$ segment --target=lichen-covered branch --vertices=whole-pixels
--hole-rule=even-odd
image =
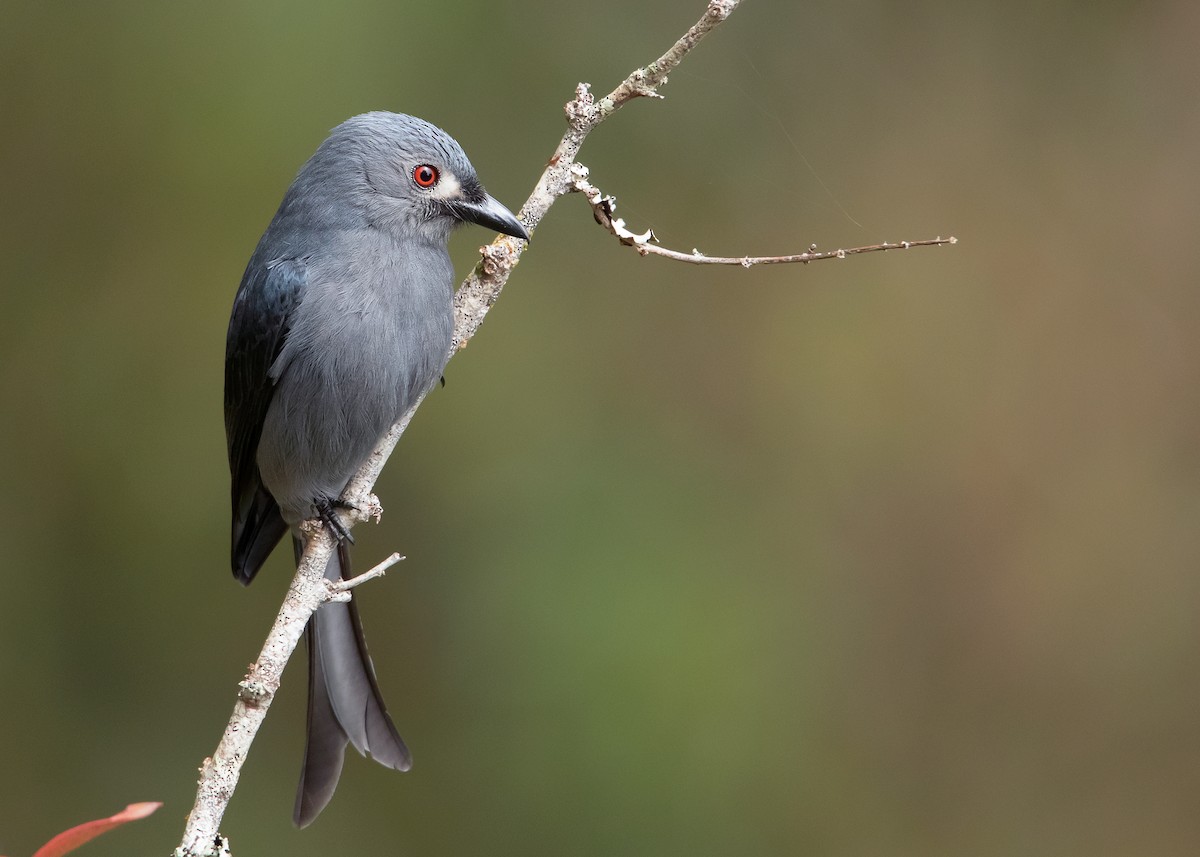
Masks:
[[[195,804],[188,817],[182,842],[175,852],[176,857],[214,857],[228,853],[228,844],[218,833],[220,821],[237,785],[244,759],[278,689],[284,668],[297,645],[312,614],[331,595],[324,584],[324,571],[334,548],[333,539],[312,537],[262,649],[239,686],[238,696],[227,727],[215,752],[202,763]]]

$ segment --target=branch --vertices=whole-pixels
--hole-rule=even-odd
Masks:
[[[365,574],[329,587],[323,575],[336,543],[330,529],[315,521],[305,523],[306,545],[288,593],[263,648],[242,682],[229,724],[215,753],[202,764],[196,800],[175,857],[223,857],[229,853],[228,841],[218,834],[219,824],[236,787],[244,760],[279,686],[280,677],[313,612],[325,601],[345,599],[352,587],[380,575],[399,558],[396,554]],[[518,216],[532,233],[556,200],[569,193],[585,190],[577,183],[587,177],[587,169],[575,161],[589,132],[634,98],[659,98],[658,88],[666,84],[668,75],[698,43],[733,12],[741,0],[710,0],[703,15],[666,53],[644,68],[637,69],[608,94],[596,101],[587,83],[578,84],[574,99],[565,106],[568,127]],[[467,346],[499,295],[527,245],[516,239],[502,235],[481,250],[482,259],[454,295],[454,331],[448,359]],[[345,529],[381,514],[377,499],[370,493],[387,460],[423,400],[421,396],[384,437],[344,489],[341,500],[350,510],[337,512]],[[651,245],[653,235],[620,234],[625,224],[611,219],[612,203],[607,204],[610,231],[645,254],[653,253],[692,262],[749,265],[788,261],[810,261],[831,256],[936,243],[954,243],[954,238],[847,250],[826,254],[811,252],[794,257],[741,257],[728,259],[684,254]]]
[[[218,833],[221,820],[236,787],[243,761],[275,695],[283,669],[296,646],[311,615],[324,601],[341,596],[324,584],[324,571],[336,543],[328,528],[308,521],[309,534],[297,571],[261,653],[241,684],[231,719],[215,753],[202,764],[196,799],[175,857],[220,857],[229,853],[228,841]],[[568,128],[518,216],[531,233],[557,199],[574,191],[572,165],[589,132],[635,97],[658,97],[657,89],[667,82],[667,76],[695,46],[736,8],[740,0],[710,0],[703,16],[665,54],[645,68],[636,70],[597,103],[585,82],[578,85],[575,98],[565,106]],[[481,249],[482,259],[453,296],[455,319],[450,358],[468,344],[501,292],[525,247],[524,242],[503,235]],[[338,512],[345,527],[380,515],[378,503],[370,492],[390,454],[424,398],[420,398],[391,429],[346,486],[341,498],[353,511]]]
[[[591,206],[596,222],[606,229],[624,245],[631,246],[642,256],[655,255],[687,263],[738,266],[748,269],[757,265],[803,263],[827,259],[843,259],[851,255],[924,246],[952,245],[958,243],[955,237],[888,243],[818,252],[814,243],[806,252],[791,255],[724,257],[707,255],[696,249],[686,253],[659,246],[653,228],[638,234],[627,228],[623,219],[615,217],[616,197],[605,195],[587,180],[588,170],[581,164],[574,164],[575,177],[574,189],[583,194]]]
[[[332,538],[317,537],[310,539],[291,585],[259,656],[239,685],[238,697],[226,730],[213,756],[205,759],[201,767],[196,801],[187,821],[183,841],[175,853],[176,857],[229,855],[228,842],[218,834],[220,821],[237,785],[242,763],[278,689],[284,667],[298,644],[308,620],[319,606],[334,595],[324,584],[324,571],[335,546]]]
[[[564,105],[568,127],[518,215],[531,234],[557,199],[575,191],[575,160],[584,141],[594,128],[631,100],[638,97],[659,97],[658,88],[667,83],[667,76],[702,39],[733,12],[741,0],[710,0],[704,14],[668,51],[648,66],[634,71],[611,92],[597,102],[591,94],[589,83],[578,83],[575,99]],[[528,244],[507,236],[499,236],[490,244],[480,249],[482,260],[465,280],[454,296],[455,319],[450,358],[466,347],[498,297]],[[341,499],[351,503],[370,492],[392,450],[421,403],[419,399],[377,446],[368,460],[346,487]]]

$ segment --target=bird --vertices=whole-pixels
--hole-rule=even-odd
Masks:
[[[454,227],[472,223],[528,242],[528,230],[508,209],[487,193],[459,143],[435,125],[410,115],[378,111],[355,116],[336,126],[299,171],[252,254],[235,295],[226,340],[224,406],[232,500],[231,564],[236,580],[249,585],[275,546],[290,532],[297,562],[305,544],[300,523],[317,518],[332,528],[339,544],[324,573],[329,580],[350,578],[350,539],[336,513],[345,485],[391,426],[442,377],[452,341],[454,272],[446,244]],[[348,743],[387,767],[403,771],[411,768],[411,755],[387,711],[368,652],[355,600],[320,606],[306,628],[309,674],[306,745],[293,816],[298,828],[309,825],[329,803],[339,780]]]

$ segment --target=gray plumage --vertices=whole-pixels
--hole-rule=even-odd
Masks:
[[[279,540],[291,529],[297,556],[303,545],[297,524],[314,516],[330,521],[333,507],[347,482],[390,426],[441,376],[451,343],[453,271],[446,244],[453,227],[471,221],[526,240],[529,235],[512,214],[484,191],[460,146],[440,129],[412,116],[378,112],[357,116],[338,126],[299,172],[249,262],[234,303],[227,339],[225,413],[232,486],[232,563],[235,577],[248,584]],[[294,819],[301,827],[311,822],[332,797],[348,742],[387,766],[406,771],[412,761],[385,708],[367,651],[355,602],[322,606],[308,629],[310,679],[307,745]],[[325,573],[330,579],[349,575],[349,552],[343,541]]]

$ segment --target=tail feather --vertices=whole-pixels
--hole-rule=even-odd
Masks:
[[[294,822],[302,828],[314,820],[331,799],[340,775],[346,744],[352,744],[360,752],[393,769],[404,771],[411,767],[411,756],[388,714],[367,649],[356,604],[352,601],[344,603],[333,602],[323,605],[314,615],[306,633],[309,652],[309,694],[306,750],[294,813]],[[349,575],[349,546],[342,544],[329,562],[325,576],[332,581]],[[302,548],[297,540],[296,549],[298,554]]]
[[[305,750],[293,817],[296,826],[302,828],[310,824],[330,801],[336,788],[344,762],[344,752],[348,739],[337,719],[326,692],[315,690],[324,685],[310,625],[305,635],[309,653],[309,692]]]

